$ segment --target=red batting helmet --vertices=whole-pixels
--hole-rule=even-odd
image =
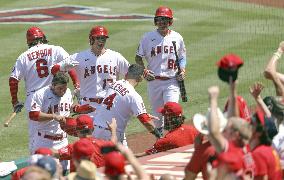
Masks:
[[[28,29],[26,34],[27,44],[31,44],[32,42],[38,38],[45,38],[45,34],[44,33],[40,28],[36,27],[32,27]]]
[[[171,9],[167,7],[163,6],[161,6],[156,10],[155,17],[167,17],[172,19],[173,17],[173,13]]]
[[[89,115],[83,114],[79,116],[76,119],[77,126],[76,129],[79,130],[90,129],[91,131],[94,127],[93,120]]]
[[[90,40],[92,37],[102,36],[106,36],[108,39],[108,31],[105,27],[101,26],[96,26],[92,28],[90,32],[89,36]]]

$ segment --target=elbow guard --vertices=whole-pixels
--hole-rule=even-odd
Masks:
[[[144,113],[137,116],[137,117],[142,124],[143,124],[147,123],[151,121],[151,119],[147,113]]]
[[[9,80],[10,92],[12,100],[11,101],[13,105],[17,103],[18,100],[17,95],[18,89],[18,85],[19,81],[16,79],[12,77],[10,77]]]
[[[40,112],[38,111],[30,111],[29,114],[29,118],[34,121],[38,121],[39,120],[39,116]]]
[[[76,89],[80,88],[79,80],[76,72],[75,69],[70,69],[72,70],[68,71],[68,73],[72,80],[74,88]]]

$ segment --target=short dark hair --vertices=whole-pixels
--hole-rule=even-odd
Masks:
[[[68,74],[67,76],[66,73],[62,72],[57,72],[54,76],[52,80],[52,85],[63,84],[68,84],[69,80]]]
[[[136,80],[140,79],[144,72],[144,67],[138,64],[133,64],[129,66],[127,76],[128,79],[138,79]]]

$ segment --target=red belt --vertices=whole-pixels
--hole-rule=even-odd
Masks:
[[[98,104],[101,104],[103,100],[103,98],[91,98],[83,97],[83,99],[84,101],[95,102]]]
[[[155,76],[155,79],[160,80],[169,80],[171,78],[167,77],[159,76]]]
[[[44,138],[56,141],[61,140],[64,138],[63,134],[52,135],[48,135],[46,134],[43,136],[42,136],[43,134],[39,132],[38,131],[38,136],[41,136]]]

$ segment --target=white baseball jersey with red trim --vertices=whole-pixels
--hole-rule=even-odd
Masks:
[[[110,85],[107,91],[106,97],[105,97],[101,106],[97,109],[97,113],[94,117],[94,121],[95,127],[101,127],[108,128],[107,122],[111,122],[114,117],[117,122],[117,132],[123,135],[126,127],[129,120],[132,115],[137,116],[144,113],[147,113],[143,101],[142,97],[137,93],[132,85],[126,80],[119,80]],[[96,138],[96,133],[95,136]]]
[[[73,103],[72,95],[70,90],[68,87],[65,94],[61,97],[59,97],[53,93],[50,87],[51,86],[47,86],[34,93],[31,102],[31,104],[29,104],[28,109],[30,111],[39,111],[50,114],[55,114],[67,117],[70,115],[71,107]],[[33,123],[35,129],[39,131],[43,131],[48,132],[51,134],[60,134],[65,132],[61,129],[59,122],[58,122],[54,120],[49,120],[51,121],[46,121]]]
[[[79,63],[75,68],[77,74],[80,81],[80,96],[90,98],[105,98],[105,90],[107,86],[118,79],[119,74],[124,76],[128,72],[129,62],[119,53],[108,49],[101,55],[97,57],[96,55],[92,53],[91,49],[90,49],[71,55],[70,60]]]
[[[170,77],[174,77],[177,71],[177,67],[175,64],[176,59],[173,44],[172,42],[175,41],[176,45],[177,52],[179,59],[186,57],[186,50],[184,42],[182,36],[178,33],[170,29],[169,32],[164,38],[157,30],[145,33],[141,40],[136,53],[139,56],[145,58],[148,64],[147,69],[153,71],[156,76]]]
[[[11,76],[12,77],[18,80],[23,79],[25,80],[25,85],[26,93],[28,94],[33,91],[37,90],[50,84],[53,77],[50,71],[51,67],[55,64],[58,63],[69,56],[69,55],[62,47],[58,46],[51,45],[45,44],[40,44],[30,48],[19,56],[12,71]]]

